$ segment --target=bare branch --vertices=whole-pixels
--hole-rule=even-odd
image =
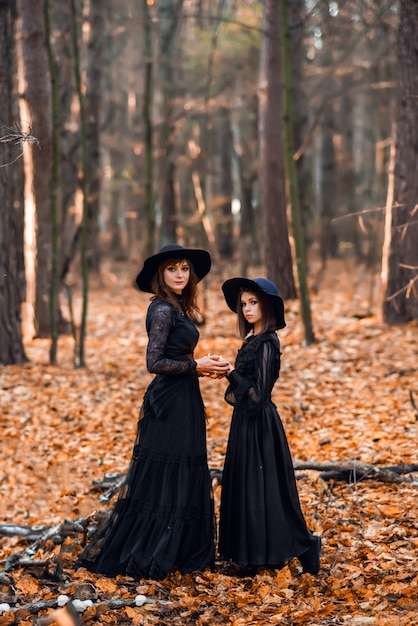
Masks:
[[[416,281],[418,280],[418,273],[415,277],[411,278],[411,280],[403,287],[391,295],[386,298],[386,301],[391,301],[404,292],[408,293],[407,294],[407,297],[409,297],[412,290]]]
[[[29,126],[29,132],[23,132],[16,124],[13,128],[5,126],[0,127],[0,144],[10,144],[21,146],[21,152],[10,162],[4,164],[0,164],[0,168],[12,165],[23,156],[23,145],[26,143],[35,143],[39,149],[41,148],[39,140],[31,134],[31,129]]]

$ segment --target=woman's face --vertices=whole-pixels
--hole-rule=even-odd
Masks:
[[[174,262],[165,267],[163,271],[163,278],[165,283],[170,290],[177,294],[181,294],[188,283],[190,278],[190,266],[186,259],[178,262]]]
[[[240,299],[242,311],[244,317],[249,324],[253,325],[255,335],[261,329],[262,325],[263,316],[260,301],[258,297],[255,293],[244,291],[241,295]]]

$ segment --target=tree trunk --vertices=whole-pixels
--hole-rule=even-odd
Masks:
[[[322,84],[320,88],[324,100],[324,104],[319,123],[317,165],[317,208],[319,219],[319,250],[322,269],[324,268],[328,259],[337,257],[338,243],[336,232],[332,220],[336,215],[336,156],[334,146],[334,108],[333,101],[328,96],[332,83],[327,82]],[[322,67],[328,69],[332,64],[332,50],[329,42],[325,41],[318,57]],[[330,29],[330,14],[327,2],[320,7],[321,18],[326,28]]]
[[[275,283],[284,299],[296,298],[296,292],[293,275],[292,260],[288,231],[285,183],[285,174],[282,135],[282,100],[281,77],[281,59],[278,23],[279,17],[279,0],[264,0],[260,69],[259,98],[259,118],[261,209],[264,225],[265,262],[267,277]]]
[[[80,113],[80,137],[82,149],[81,176],[80,185],[83,204],[80,243],[81,266],[82,278],[82,308],[79,337],[76,343],[74,353],[74,362],[76,366],[85,367],[85,340],[87,328],[88,290],[89,281],[88,273],[86,247],[87,242],[88,212],[86,186],[88,167],[86,122],[85,117],[85,104],[82,86],[78,27],[76,0],[71,0],[73,50],[74,58],[74,71],[76,88]]]
[[[240,275],[247,276],[250,265],[260,265],[260,247],[259,226],[256,220],[258,216],[254,206],[256,195],[255,190],[258,142],[257,128],[258,124],[257,99],[255,95],[250,94],[240,95],[246,91],[246,86],[242,80],[237,82],[236,89],[239,94],[233,104],[232,127],[234,158],[237,166],[238,188],[240,203],[240,215],[238,249],[238,256],[240,264]]]
[[[300,307],[305,333],[305,341],[308,346],[315,340],[312,324],[309,291],[307,281],[306,261],[301,223],[299,190],[296,167],[294,160],[293,115],[293,108],[291,74],[291,35],[289,15],[289,5],[288,0],[280,0],[281,31],[280,36],[282,47],[283,89],[284,137],[285,154],[287,169],[289,199],[293,233],[299,286],[299,293]]]
[[[88,209],[87,257],[88,267],[96,272],[100,270],[101,255],[100,244],[100,229],[99,224],[100,206],[101,170],[100,137],[102,110],[102,82],[105,30],[105,16],[106,4],[105,0],[90,0],[90,9],[89,22],[90,30],[88,42],[88,50],[85,103],[85,112],[88,158],[88,167],[86,183],[86,189]]]
[[[52,228],[51,243],[52,252],[51,265],[50,306],[51,339],[50,350],[50,363],[57,363],[58,331],[58,290],[59,286],[58,279],[58,193],[59,171],[59,129],[58,106],[58,95],[56,66],[52,44],[51,13],[50,4],[49,0],[44,0],[45,35],[51,84],[51,125],[52,129],[51,144],[51,183],[50,192],[51,214],[51,224]]]
[[[21,31],[21,46],[22,72],[24,76],[24,86],[21,92],[23,104],[21,116],[30,126],[34,135],[39,139],[41,149],[25,150],[25,213],[26,217],[25,236],[25,253],[26,267],[29,272],[28,283],[32,287],[28,291],[30,311],[33,307],[35,335],[42,337],[49,336],[51,328],[50,319],[51,239],[50,185],[51,175],[51,99],[47,53],[45,43],[44,10],[43,0],[17,0]]]
[[[386,217],[388,221],[387,236],[385,243],[388,253],[384,260],[383,275],[385,286],[385,298],[383,306],[383,315],[385,322],[394,324],[407,322],[418,317],[418,219],[417,215],[418,183],[418,18],[418,2],[414,0],[400,0],[400,19],[398,40],[399,84],[393,204]]]
[[[153,155],[153,122],[152,118],[153,90],[153,51],[152,28],[148,3],[148,0],[142,0],[143,10],[143,27],[145,67],[144,78],[143,113],[144,135],[144,202],[145,224],[145,243],[144,256],[147,257],[153,254],[154,250],[155,226],[154,190],[153,183],[154,162]]]
[[[16,150],[11,142],[0,143],[0,196],[1,200],[0,221],[0,364],[4,365],[21,363],[27,361],[22,342],[20,308],[21,296],[19,251],[22,254],[23,232],[19,227],[20,217],[18,194],[15,185],[17,178],[15,174],[21,167],[21,160],[12,163],[16,157]],[[10,0],[1,0],[0,6],[0,126],[12,128],[15,109],[13,105],[13,78],[15,70],[14,45],[14,29],[13,12],[14,2]],[[5,133],[5,128],[2,128],[0,139]]]
[[[308,101],[305,86],[305,67],[306,51],[304,47],[306,12],[304,0],[290,0],[291,42],[291,66],[293,113],[293,127],[294,147],[296,152],[301,147],[308,128]],[[309,226],[312,216],[313,209],[312,204],[312,185],[310,168],[307,162],[306,155],[302,152],[296,162],[300,211],[305,251],[307,251],[311,241],[311,236],[309,232]]]
[[[77,205],[78,170],[80,159],[80,144],[77,126],[74,122],[73,104],[75,87],[74,83],[73,54],[71,38],[71,8],[67,2],[58,4],[50,1],[51,13],[51,27],[59,33],[59,37],[53,38],[55,63],[59,103],[59,144],[60,150],[59,161],[59,186],[60,206],[59,229],[59,272],[60,284],[65,283],[78,248],[80,232],[80,215],[74,210]],[[60,318],[60,325],[63,326],[63,322]],[[69,330],[68,325],[65,331]]]
[[[177,228],[176,219],[177,212],[175,203],[174,182],[174,175],[176,168],[174,161],[174,139],[175,135],[174,114],[174,106],[176,91],[174,62],[176,55],[177,34],[179,19],[182,10],[183,0],[162,0],[159,7],[160,47],[160,68],[162,80],[162,118],[160,140],[160,148],[162,156],[160,162],[159,185],[159,196],[161,211],[161,221],[160,246],[175,241]]]
[[[220,107],[216,121],[214,143],[216,148],[212,158],[216,175],[217,185],[212,187],[212,192],[214,192],[213,200],[217,215],[217,247],[219,252],[220,258],[231,259],[233,254],[233,240],[231,203],[232,199],[232,162],[231,127],[229,111],[224,107]]]

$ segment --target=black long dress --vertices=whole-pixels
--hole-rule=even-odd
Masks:
[[[234,407],[222,479],[219,538],[219,550],[221,558],[228,559],[241,566],[252,566],[281,567],[288,559],[301,555],[311,548],[316,539],[308,530],[301,510],[291,457],[285,432],[277,410],[271,399],[272,389],[279,375],[280,363],[280,344],[275,332],[252,336],[244,342],[237,355],[235,367],[229,377],[229,385],[225,394],[226,401]]]
[[[202,570],[214,561],[214,513],[212,491],[206,451],[206,418],[193,355],[200,334],[193,323],[184,313],[178,313],[170,303],[156,298],[149,306],[146,323],[149,340],[147,351],[147,368],[156,375],[146,392],[141,410],[137,436],[126,481],[115,507],[103,529],[96,531],[75,565],[109,576],[124,574],[136,578],[162,579],[174,569],[186,572]]]

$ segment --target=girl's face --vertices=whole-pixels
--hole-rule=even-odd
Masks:
[[[241,295],[240,299],[241,303],[242,312],[244,317],[249,324],[253,325],[254,333],[257,334],[261,330],[262,326],[263,316],[260,301],[258,297],[255,293],[244,291]]]
[[[165,283],[170,290],[177,294],[181,294],[188,283],[190,278],[190,266],[187,261],[183,260],[176,263],[169,264],[163,271],[163,278]]]

